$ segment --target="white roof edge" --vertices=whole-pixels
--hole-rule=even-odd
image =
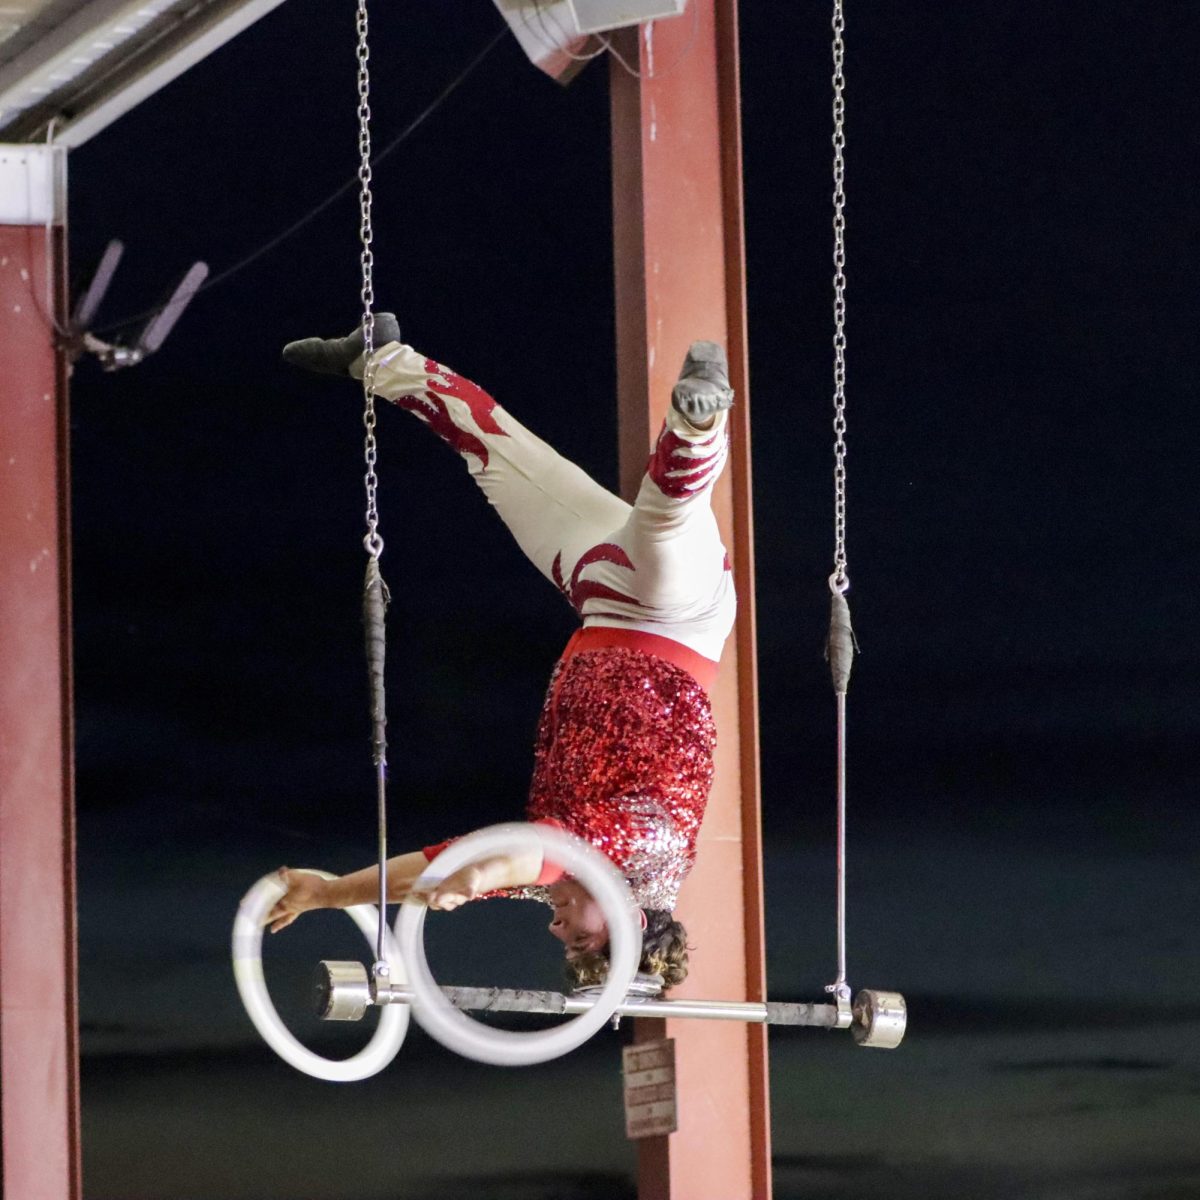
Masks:
[[[55,133],[54,141],[69,148],[78,147],[248,27],[284,2],[284,0],[247,0],[234,11],[187,42],[172,49],[168,56],[125,84],[122,88],[79,114]]]
[[[24,78],[43,67],[52,59],[98,27],[106,23],[126,5],[129,0],[92,0],[0,68],[0,97],[20,83]]]
[[[77,147],[278,6],[285,0],[229,0],[222,16],[220,4],[210,7],[189,5],[173,8],[163,4],[146,4],[146,8],[162,7],[161,18],[179,24],[179,29],[164,37],[160,55],[149,59],[140,70],[113,83],[111,88],[54,126],[54,142],[65,147]],[[14,104],[14,116],[4,119],[7,125],[28,107],[28,91],[39,73],[49,79],[88,44],[99,45],[107,27],[119,27],[127,13],[133,18],[139,6],[134,0],[92,0],[0,69],[0,111]]]

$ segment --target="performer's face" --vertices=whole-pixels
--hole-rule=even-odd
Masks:
[[[549,931],[564,944],[566,957],[570,959],[582,954],[593,954],[602,949],[608,941],[609,933],[601,907],[575,879],[567,877],[551,885],[548,892],[554,908],[554,915],[549,925]]]

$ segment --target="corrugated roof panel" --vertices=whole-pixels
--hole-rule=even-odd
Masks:
[[[43,139],[52,127],[57,143],[77,146],[278,5],[284,0],[83,0],[29,0],[19,3],[0,4],[0,28],[15,26],[0,46],[0,141],[19,142]]]

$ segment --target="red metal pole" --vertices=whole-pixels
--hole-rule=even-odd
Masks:
[[[50,225],[31,213],[26,224],[0,224],[0,938],[0,1070],[3,1194],[16,1200],[79,1200],[80,1186],[70,628],[69,531],[66,376],[54,343],[52,324],[64,315],[64,233],[61,212]],[[35,154],[44,148],[3,147],[7,157]]]
[[[765,999],[754,618],[754,589],[736,0],[692,0],[684,16],[617,35],[615,48],[637,77],[614,58],[611,72],[618,375],[622,491],[631,499],[689,342],[701,337],[725,343],[738,400],[733,411],[731,462],[713,502],[732,559],[739,596],[739,618],[713,698],[719,737],[717,777],[700,839],[699,861],[683,890],[679,912],[697,949],[681,996]],[[769,1102],[765,1027],[713,1022],[675,1022],[666,1032],[676,1040],[679,1122],[676,1134],[639,1141],[639,1195],[642,1200],[766,1200],[771,1196]],[[662,1037],[664,1022],[638,1022],[638,1041]]]

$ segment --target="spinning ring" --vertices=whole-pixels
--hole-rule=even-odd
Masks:
[[[600,852],[578,838],[550,826],[512,823],[486,828],[456,840],[431,863],[413,889],[426,889],[477,859],[528,846],[531,834],[540,840],[545,858],[565,868],[586,888],[604,912],[610,939],[610,965],[606,981],[592,1008],[568,1022],[547,1030],[520,1032],[485,1026],[454,1007],[438,987],[427,964],[423,936],[426,906],[404,905],[395,925],[401,960],[408,970],[415,1018],[430,1035],[456,1053],[490,1064],[516,1066],[540,1063],[570,1052],[602,1027],[624,998],[640,962],[641,939],[628,886],[613,864]]]
[[[333,1082],[349,1082],[364,1079],[379,1072],[395,1057],[405,1037],[409,1018],[408,1005],[384,1005],[376,1030],[365,1047],[352,1057],[342,1060],[326,1059],[303,1046],[284,1025],[269,997],[263,973],[261,955],[264,921],[269,911],[286,890],[277,872],[261,877],[242,898],[234,924],[232,946],[235,981],[246,1011],[263,1039],[290,1065],[311,1076]],[[378,916],[375,906],[359,905],[345,910],[374,948]],[[403,966],[396,944],[389,932],[386,945],[393,981],[403,983]],[[315,869],[301,871],[328,880],[337,877]]]

